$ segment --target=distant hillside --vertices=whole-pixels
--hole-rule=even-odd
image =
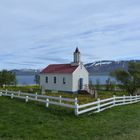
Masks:
[[[86,69],[87,69],[90,74],[91,75],[95,74],[97,75],[101,75],[108,74],[113,71],[119,68],[124,68],[122,69],[127,70],[128,68],[128,63],[131,61],[112,61],[104,60],[102,61],[96,61],[92,63],[85,64]],[[29,69],[15,69],[10,71],[14,72],[17,75],[35,75],[39,73],[40,71],[41,70]],[[140,62],[140,60],[135,60],[135,62]]]
[[[29,69],[23,69],[17,70],[19,69],[15,69],[10,71],[14,73],[17,75],[35,75],[39,73],[39,70]]]
[[[130,61],[134,61],[134,60],[126,61],[109,61],[105,60],[103,61],[98,61],[91,63],[86,64],[85,66],[88,71],[90,74],[90,75],[95,74],[101,74],[99,75],[104,74],[108,74],[113,71],[117,69],[121,68],[125,70],[129,69],[128,68],[128,64]],[[140,60],[135,60],[135,63],[136,62],[140,62]]]

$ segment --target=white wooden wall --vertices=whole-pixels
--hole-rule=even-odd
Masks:
[[[40,74],[40,84],[42,87],[42,88],[50,90],[59,91],[66,91],[71,92],[72,90],[72,74]],[[66,84],[63,84],[63,78],[64,76],[66,80]],[[48,78],[48,83],[46,83],[46,75]],[[54,83],[54,75],[56,78],[56,83]]]
[[[89,83],[89,73],[88,72],[82,64],[82,67],[80,66],[74,71],[72,79],[73,79],[73,89],[72,87],[73,91],[75,91],[79,90],[79,79],[82,78],[83,78],[83,85],[88,85]]]

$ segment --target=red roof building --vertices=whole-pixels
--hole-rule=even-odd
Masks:
[[[73,66],[70,64],[51,64],[49,65],[44,69],[40,72],[43,73],[51,73],[60,74],[58,73],[65,74],[71,74],[72,73],[77,69],[78,65],[77,66]]]
[[[70,92],[74,93],[80,91],[78,90],[83,90],[86,85],[88,85],[89,81],[88,72],[84,66],[81,62],[80,57],[80,52],[78,48],[77,47],[74,53],[74,58],[72,63],[66,64],[51,64],[49,65],[41,71],[40,76],[40,84],[43,94],[45,91],[46,90],[57,91]]]

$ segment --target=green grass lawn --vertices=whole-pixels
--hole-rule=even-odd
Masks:
[[[76,94],[66,93],[61,92],[63,93],[56,93],[46,92],[46,95],[51,96],[60,96],[61,94],[62,97],[69,98],[77,98],[78,100],[78,104],[83,104],[91,102],[98,100],[96,99],[89,94],[85,93],[84,95],[84,93],[80,94]],[[105,99],[113,97],[113,95],[119,96],[128,95],[128,94],[124,92],[120,92],[106,91],[98,91],[98,98],[103,99]]]
[[[63,92],[57,93],[46,92],[46,95],[51,96],[57,96],[57,97],[61,95],[62,97],[69,98],[78,98],[79,104],[82,104],[90,102],[97,100],[89,94],[83,94],[85,93],[80,94],[64,93]],[[18,91],[20,90],[22,92],[34,93],[38,92],[39,93],[40,91],[39,86],[11,86],[4,88],[0,88],[0,89],[4,89],[5,91],[5,89],[13,91]],[[109,98],[114,96],[112,95],[121,96],[125,94],[125,95],[129,95],[127,93],[121,92],[105,91],[98,91],[98,98],[103,99]]]
[[[39,86],[36,85],[32,86],[28,85],[30,86],[12,86],[0,87],[0,89],[4,90],[8,89],[6,90],[18,91],[21,90],[19,91],[32,93],[38,92],[39,94],[40,91]]]
[[[66,108],[58,107],[54,106],[50,106],[50,108],[45,108],[45,105],[34,102],[30,102],[26,103],[22,100],[18,99],[14,99],[12,100],[8,97],[0,97],[0,140],[23,140],[21,139],[30,140],[45,140],[43,139],[52,140],[140,140],[140,103],[130,105],[114,107],[103,112],[96,114],[90,114],[92,115],[85,114],[78,117],[74,116],[73,111]]]

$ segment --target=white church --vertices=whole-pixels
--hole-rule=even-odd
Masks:
[[[41,71],[40,76],[40,85],[43,91],[47,90],[55,92],[61,91],[74,93],[78,93],[79,90],[84,90],[85,86],[88,86],[89,82],[89,74],[88,72],[82,63],[80,57],[81,59],[81,55],[80,52],[78,48],[77,47],[74,53],[74,59],[72,63],[66,64],[51,64],[46,67],[46,68]]]

